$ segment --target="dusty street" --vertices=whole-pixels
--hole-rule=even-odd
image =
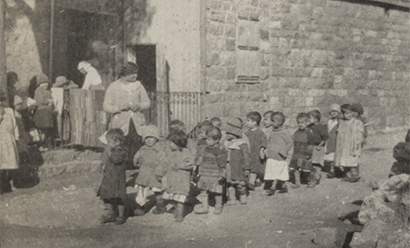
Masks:
[[[367,182],[386,178],[393,162],[392,149],[397,142],[404,139],[405,131],[398,131],[385,134],[377,134],[370,136],[362,156],[362,164],[360,171],[362,178],[358,183],[341,182],[340,179],[326,179],[323,173],[321,184],[312,189],[302,188],[294,190],[290,189],[289,193],[280,195],[266,196],[260,187],[249,195],[247,205],[225,206],[221,216],[216,216],[211,213],[207,215],[188,214],[182,223],[175,223],[172,214],[156,215],[149,213],[141,217],[130,217],[125,224],[118,226],[111,224],[100,225],[98,219],[104,207],[94,193],[99,181],[99,175],[89,173],[67,176],[60,176],[42,180],[38,185],[32,188],[18,190],[1,196],[0,212],[1,234],[1,247],[7,248],[36,247],[191,247],[324,247],[312,242],[315,229],[353,231],[357,226],[344,223],[338,219],[359,209],[362,198],[371,192]]]

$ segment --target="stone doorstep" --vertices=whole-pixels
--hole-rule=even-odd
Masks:
[[[100,170],[101,168],[101,161],[99,160],[92,160],[90,161],[73,161],[62,163],[58,165],[52,164],[45,164],[39,167],[38,172],[40,178],[47,178],[56,176],[64,174],[76,174],[84,172],[95,172]]]

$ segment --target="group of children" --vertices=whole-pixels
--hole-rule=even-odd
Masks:
[[[209,200],[214,198],[215,206],[214,214],[218,215],[222,213],[224,202],[229,205],[246,203],[248,193],[263,183],[267,195],[289,192],[285,182],[290,181],[292,188],[300,188],[302,179],[307,179],[308,189],[320,183],[322,167],[326,165],[329,169],[328,177],[341,176],[344,181],[356,182],[360,179],[358,171],[360,154],[364,138],[364,125],[360,117],[364,110],[360,104],[345,104],[341,106],[333,103],[327,125],[321,125],[321,113],[317,110],[298,114],[296,118],[298,128],[293,134],[284,127],[285,117],[282,112],[267,111],[262,116],[257,112],[248,112],[245,123],[240,117],[230,118],[222,130],[222,119],[215,117],[198,124],[196,140],[189,139],[184,131],[185,127],[183,122],[175,120],[170,123],[170,131],[166,140],[161,138],[157,127],[152,125],[145,126],[142,130],[142,137],[144,145],[136,154],[133,161],[134,166],[140,170],[134,185],[137,191],[135,216],[146,214],[150,194],[154,193],[156,206],[152,213],[159,214],[166,212],[166,204],[173,202],[176,221],[183,221],[184,207],[190,195],[190,187],[196,187],[199,193],[196,198],[201,202],[194,207],[195,214],[207,214],[209,210]],[[108,145],[103,157],[104,177],[98,193],[107,205],[108,213],[102,218],[102,223],[113,222],[120,224],[125,223],[124,210],[124,203],[126,199],[125,174],[125,162],[127,149],[121,145],[124,135],[120,129],[110,129],[107,134]]]

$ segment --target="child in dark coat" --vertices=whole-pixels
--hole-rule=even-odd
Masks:
[[[167,155],[167,161],[163,169],[163,177],[162,181],[164,185],[165,191],[163,194],[163,199],[172,200],[176,205],[175,216],[177,222],[183,222],[184,207],[190,188],[190,177],[193,166],[193,157],[190,151],[186,146],[188,138],[184,131],[177,130],[171,133],[170,133],[167,139],[169,141],[170,151]]]
[[[389,178],[390,177],[401,174],[410,174],[410,128],[407,133],[405,138],[405,142],[400,142],[394,147],[393,152],[393,156],[396,160],[393,164],[391,170],[389,174]]]
[[[311,161],[312,161],[313,168],[309,182],[308,187],[311,188],[315,187],[315,185],[320,183],[321,175],[321,169],[324,163],[325,151],[325,144],[328,138],[328,134],[327,129],[324,125],[320,123],[321,115],[320,111],[317,110],[313,110],[308,113],[310,118],[310,125],[308,126],[312,131],[314,139],[314,144],[315,146],[313,150]]]
[[[334,157],[336,149],[337,130],[339,125],[339,121],[341,113],[340,105],[336,104],[332,104],[330,108],[330,112],[329,113],[330,117],[328,121],[326,126],[328,131],[329,136],[325,146],[324,168],[326,168],[329,172],[327,175],[328,178],[334,178],[335,176]]]
[[[228,187],[233,186],[239,195],[240,203],[244,205],[247,203],[246,198],[246,183],[250,174],[250,166],[249,141],[247,137],[242,133],[243,121],[239,118],[236,117],[231,119],[227,123],[226,131],[227,135],[228,157],[229,164],[227,166],[227,177]],[[227,205],[232,205],[236,204],[235,196],[229,195],[228,201]]]
[[[201,192],[198,198],[201,202],[201,204],[196,206],[195,211],[196,214],[206,214],[209,212],[208,197],[211,194],[215,196],[215,209],[213,213],[216,215],[222,214],[222,196],[224,184],[227,155],[227,151],[223,148],[219,142],[222,136],[220,129],[216,127],[210,127],[207,132],[207,145],[202,154],[201,162],[199,165],[199,179],[198,186]]]
[[[206,140],[207,138],[206,132],[212,127],[213,127],[212,123],[208,120],[204,120],[198,127],[198,139],[195,144],[193,150],[193,154],[195,155],[194,164],[193,175],[191,179],[192,179],[194,186],[198,181],[198,167],[201,163],[202,156],[205,148],[206,148],[207,144]]]
[[[314,145],[312,140],[314,139],[312,129],[307,128],[309,121],[309,115],[305,113],[298,113],[297,118],[298,129],[293,135],[294,149],[292,157],[290,161],[289,168],[289,177],[291,182],[293,183],[291,187],[295,189],[300,187],[301,182],[300,178],[301,176],[301,172],[309,173],[309,176],[313,168],[312,164],[310,160],[312,155]]]
[[[37,103],[37,108],[34,113],[33,119],[37,128],[44,134],[44,138],[42,146],[40,147],[40,151],[46,151],[53,147],[54,125],[54,113],[53,100],[51,96],[51,92],[49,89],[49,81],[47,76],[41,73],[37,78],[37,82],[38,86],[34,94],[34,99]]]
[[[159,131],[157,127],[153,125],[147,125],[142,132],[142,136],[144,144],[138,151],[134,157],[134,166],[139,167],[139,173],[135,183],[135,187],[138,191],[136,200],[139,207],[135,210],[134,214],[138,216],[145,214],[144,206],[148,202],[147,195],[149,190],[153,191],[155,195],[156,207],[153,211],[154,214],[161,214],[165,212],[165,205],[164,200],[162,197],[162,185],[158,177],[161,173],[158,172],[162,167],[166,160],[164,148],[159,141]]]
[[[265,169],[265,165],[263,161],[260,157],[260,152],[267,147],[267,138],[263,131],[259,127],[262,117],[258,112],[251,112],[247,114],[247,125],[249,130],[245,133],[249,140],[250,144],[250,152],[251,172],[249,177],[248,186],[249,190],[254,190],[255,186],[260,186],[262,179],[263,181]]]
[[[103,177],[101,184],[97,193],[101,200],[103,200],[107,210],[108,210],[108,214],[102,216],[102,223],[114,222],[117,225],[123,224],[126,220],[124,215],[125,211],[124,203],[126,199],[126,177],[125,173],[126,167],[125,163],[128,157],[128,151],[120,145],[124,138],[124,134],[121,129],[116,128],[108,130],[106,135],[107,141],[107,147],[102,155]]]

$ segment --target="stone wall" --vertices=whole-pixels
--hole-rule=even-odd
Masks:
[[[251,110],[262,112],[269,110],[283,111],[288,118],[287,125],[296,126],[295,116],[300,112],[319,109],[326,118],[329,105],[333,103],[360,102],[364,106],[366,119],[375,122],[370,129],[403,126],[409,121],[410,107],[409,95],[410,91],[410,48],[409,11],[404,7],[404,11],[392,9],[385,11],[384,7],[352,3],[347,1],[313,0],[252,0],[238,1],[208,0],[207,5],[206,16],[206,89],[205,106],[206,116],[244,116]],[[260,60],[260,82],[256,84],[236,84],[235,79],[237,26],[238,20],[243,15],[252,16],[260,22],[259,52]]]

